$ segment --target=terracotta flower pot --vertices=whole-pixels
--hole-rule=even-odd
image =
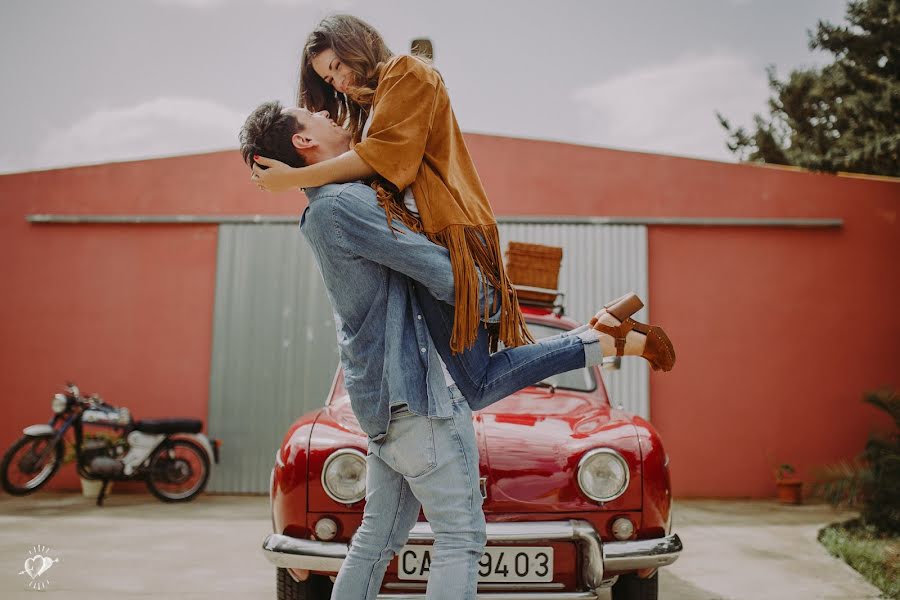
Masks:
[[[785,504],[802,504],[802,481],[794,479],[784,479],[776,482],[777,492],[777,497],[779,502]]]

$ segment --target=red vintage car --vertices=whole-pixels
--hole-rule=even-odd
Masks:
[[[671,491],[667,456],[654,426],[639,416],[611,407],[598,368],[585,368],[553,377],[472,414],[480,452],[480,477],[487,528],[487,546],[480,562],[478,597],[499,600],[585,600],[611,596],[615,600],[655,600],[658,596],[658,568],[674,563],[682,549],[680,538],[672,532]],[[301,416],[289,429],[275,458],[270,487],[273,532],[263,542],[263,554],[277,569],[278,600],[326,600],[362,516],[364,505],[367,439],[354,416],[339,367],[324,407]],[[388,567],[379,598],[401,599],[424,598],[433,535],[421,512],[407,543]],[[523,312],[536,339],[579,326],[556,310],[523,306]]]

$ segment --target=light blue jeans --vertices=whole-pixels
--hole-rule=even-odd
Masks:
[[[486,543],[485,522],[479,483],[479,459],[471,411],[466,400],[455,386],[451,386],[452,418],[445,419],[420,416],[407,410],[405,404],[393,406],[388,434],[378,442],[370,441],[367,454],[366,503],[362,522],[353,537],[349,552],[337,577],[332,595],[332,600],[374,600],[381,586],[387,565],[405,544],[422,507],[434,534],[434,540],[426,596],[429,600],[474,600],[476,596],[477,568]]]
[[[586,343],[578,335],[591,335],[586,326],[577,330],[542,340],[538,343],[491,354],[487,352],[487,334],[483,329],[473,350],[453,356],[444,352],[448,368],[458,383],[450,387],[452,419],[432,418],[410,412],[404,404],[393,405],[387,435],[380,440],[368,442],[365,508],[362,522],[351,540],[350,549],[336,580],[331,600],[372,600],[377,596],[388,564],[405,544],[422,508],[434,534],[426,596],[430,600],[475,600],[478,565],[486,543],[485,524],[479,482],[479,458],[471,410],[482,408],[546,377],[584,366],[598,362],[601,357],[598,343]],[[453,324],[432,312],[429,325],[436,344],[448,344]],[[436,304],[431,308],[452,318],[452,306]],[[462,395],[460,387],[471,390],[472,400]],[[423,304],[424,313],[432,311]]]

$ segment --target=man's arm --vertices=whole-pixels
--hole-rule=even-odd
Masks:
[[[338,239],[334,241],[347,252],[375,262],[408,276],[425,286],[435,298],[451,305],[455,304],[454,280],[449,250],[428,240],[426,236],[414,232],[398,221],[394,221],[395,234],[388,228],[385,211],[377,202],[374,190],[363,184],[341,186],[340,194],[318,197],[317,202],[328,202],[329,213],[334,222],[329,224]],[[493,288],[479,285],[479,306],[482,315],[487,302],[489,318],[487,322],[496,322],[499,317],[499,307],[492,313],[490,304],[494,296]]]

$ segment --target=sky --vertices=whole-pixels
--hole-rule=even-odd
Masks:
[[[714,114],[719,111],[734,125],[751,126],[754,113],[768,115],[766,65],[774,65],[781,80],[793,69],[818,67],[830,61],[830,54],[808,50],[808,33],[819,20],[845,24],[846,0],[457,0],[442,2],[419,0],[0,0],[0,173],[5,173],[236,149],[239,130],[247,115],[261,102],[275,99],[289,105],[295,101],[299,59],[306,36],[323,16],[345,11],[372,23],[395,53],[408,52],[411,39],[428,36],[434,42],[435,66],[442,72],[459,125],[465,131],[733,162],[738,160],[726,147],[727,135]]]

